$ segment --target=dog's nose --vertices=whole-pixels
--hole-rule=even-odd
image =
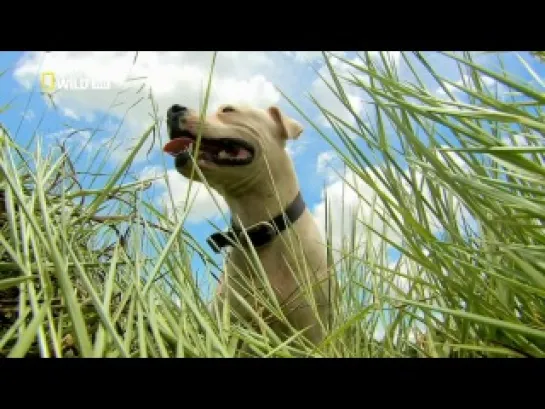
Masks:
[[[178,117],[185,114],[188,110],[186,107],[181,106],[177,104],[174,104],[168,109],[167,114],[167,118],[170,118],[175,116]]]
[[[169,128],[171,133],[174,131],[180,131],[180,120],[189,110],[185,107],[175,104],[170,107],[167,112],[167,125]]]

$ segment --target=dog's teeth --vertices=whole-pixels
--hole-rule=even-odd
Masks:
[[[230,155],[225,151],[223,150],[219,152],[218,157],[220,159],[226,159],[230,157]]]

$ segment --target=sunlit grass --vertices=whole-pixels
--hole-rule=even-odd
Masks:
[[[46,152],[39,136],[32,151],[3,127],[0,133],[0,356],[165,357],[231,357],[244,355],[238,348],[242,340],[255,356],[410,357],[543,357],[545,353],[545,303],[544,166],[543,80],[522,60],[534,82],[527,84],[506,72],[489,70],[474,61],[470,53],[444,54],[459,65],[461,84],[443,78],[422,53],[402,53],[400,60],[412,74],[412,81],[403,80],[386,52],[378,58],[365,53],[352,60],[326,53],[324,57],[328,73],[323,78],[354,119],[337,116],[318,100],[313,100],[332,129],[327,129],[293,103],[289,90],[281,91],[341,159],[336,180],[344,182],[342,214],[326,212],[326,250],[340,287],[332,296],[334,312],[325,341],[315,349],[295,332],[286,340],[274,335],[264,318],[240,297],[257,322],[257,328],[235,321],[226,314],[215,319],[191,268],[191,258],[201,257],[207,270],[203,277],[212,281],[222,272],[210,253],[185,231],[184,224],[191,203],[189,191],[179,212],[165,212],[146,194],[156,177],[136,181],[130,174],[132,161],[150,139],[160,137],[160,122],[151,93],[148,98],[154,114],[146,132],[136,138],[124,161],[96,188],[94,175],[101,173],[116,141],[116,133],[93,155],[87,169],[75,169],[85,146],[68,151],[63,145]],[[257,280],[265,288],[262,302],[277,319],[284,319],[281,307],[265,296],[271,292],[254,251],[246,255],[255,266]],[[365,118],[357,112],[347,95],[358,91],[367,103]],[[424,75],[434,78],[443,95],[424,88]],[[204,115],[213,81],[211,74],[202,105]],[[351,69],[339,72],[339,63]],[[326,197],[326,209],[331,209],[330,197]],[[295,253],[298,242],[289,244]]]

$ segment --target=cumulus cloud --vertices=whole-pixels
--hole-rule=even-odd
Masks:
[[[33,110],[31,109],[27,109],[26,111],[21,113],[21,115],[25,121],[31,122],[35,117],[35,114]]]
[[[504,144],[517,147],[538,146],[545,146],[545,137],[536,132],[531,132],[529,133],[514,133],[508,136],[507,135],[503,136],[501,140]]]
[[[44,134],[43,136],[46,141],[48,140],[55,143],[57,145],[62,145],[68,148],[68,150],[84,148],[87,151],[95,150],[96,146],[91,137],[92,135],[89,130],[82,129],[78,129],[71,127],[66,127],[68,128]]]
[[[325,151],[320,153],[319,153],[316,161],[316,165],[317,173],[325,176],[327,182],[331,182],[335,181],[338,177],[339,168],[342,162],[335,151]]]
[[[502,95],[506,90],[505,86],[499,83],[494,79],[485,75],[480,75],[479,77],[481,86],[492,92],[498,90],[499,95]],[[456,85],[471,89],[475,89],[475,83],[472,77],[466,74],[464,74],[459,80],[455,81]],[[452,94],[458,94],[458,95],[464,92],[454,86],[455,85],[445,83],[444,85],[447,90]],[[436,90],[436,94],[441,97],[446,96],[446,93],[442,87],[438,87]]]
[[[286,150],[288,154],[292,159],[293,160],[300,156],[306,151],[308,143],[308,141],[299,141],[299,140],[294,143],[292,142],[288,142],[286,146]]]
[[[394,287],[390,288],[390,295],[394,297],[407,296],[413,287],[418,289],[413,291],[413,299],[416,293],[416,298],[421,297],[428,298],[431,294],[429,288],[420,284],[414,286],[413,279],[418,277],[421,282],[430,282],[427,278],[424,269],[419,264],[408,258],[402,255],[401,255],[395,260],[391,260],[388,264],[388,269],[392,272],[393,276],[392,283]],[[429,252],[427,249],[422,249],[423,253],[428,256]]]
[[[63,115],[70,119],[79,120],[80,118],[80,116],[73,110],[67,107],[63,107],[62,110]]]
[[[532,132],[526,133],[513,133],[510,135],[506,135],[501,138],[501,140],[504,144],[508,146],[521,147],[545,147],[545,137],[536,132]],[[542,154],[526,152],[521,155],[530,160],[539,160],[543,164],[545,164],[545,155]]]
[[[308,63],[323,59],[322,51],[284,51],[285,55],[292,58],[296,61],[302,63]]]
[[[319,73],[321,77],[317,77],[312,83],[310,92],[319,102],[322,107],[343,121],[351,125],[355,124],[356,120],[350,111],[331,90],[327,83],[336,90],[333,79],[327,66],[322,64]],[[347,81],[342,80],[343,89],[351,108],[360,119],[364,119],[366,104],[370,99],[361,88],[348,83]],[[365,84],[369,84],[369,77],[361,71],[353,67],[349,64],[345,62],[333,57],[330,62],[337,76],[349,78],[355,77]],[[400,66],[401,53],[397,51],[387,52],[379,52],[376,51],[368,53],[373,63],[378,67],[383,67],[383,56],[390,68],[398,70]],[[349,58],[348,53],[344,52],[335,54],[341,56],[352,64],[361,66],[366,64],[362,58],[364,54],[360,52],[356,57]],[[327,127],[331,126],[323,114],[319,114],[318,119],[320,125]]]
[[[330,84],[335,90],[334,82],[327,66],[323,66],[318,70],[321,77],[317,77],[313,82],[311,86],[310,94],[319,102],[321,106],[335,116],[352,125],[356,122],[355,118],[343,103],[331,90],[327,84]],[[358,88],[348,84],[344,81],[343,86],[348,101],[354,112],[359,116],[363,115],[364,107],[364,93]],[[337,76],[349,76],[352,74],[357,76],[364,81],[367,81],[366,77],[352,68],[347,64],[337,59],[333,58],[330,62]],[[320,125],[327,127],[331,126],[324,115],[320,113],[318,120]],[[354,63],[360,60],[353,59]]]
[[[162,117],[170,105],[177,103],[198,109],[202,107],[208,82],[213,56],[213,52],[140,52],[135,60],[135,52],[32,52],[24,55],[18,63],[13,76],[24,88],[31,89],[43,73],[53,73],[57,87],[52,96],[58,111],[68,119],[89,122],[89,127],[108,130],[109,135],[95,135],[87,147],[102,146],[115,135],[115,139],[108,146],[108,153],[114,162],[123,161],[142,135],[144,130],[150,126],[155,112]],[[262,108],[281,103],[281,95],[274,86],[287,82],[283,67],[274,62],[280,53],[268,52],[219,52],[216,58],[208,107],[209,113],[223,103],[245,103]],[[196,184],[192,189],[195,193],[194,210],[189,216],[189,220],[196,220],[200,217],[212,217],[217,214],[215,203],[204,187]],[[160,151],[157,146],[157,134],[147,139],[135,159],[135,165],[154,158]],[[183,199],[188,183],[182,176],[174,171],[167,173],[173,187],[174,198]],[[58,89],[69,80],[91,83],[102,85],[100,89]],[[67,137],[71,131],[67,130],[48,137],[70,141]],[[289,148],[289,152],[295,157],[303,152],[304,147]],[[104,123],[97,122],[99,118],[104,118]],[[45,102],[52,106],[45,95]],[[164,124],[160,133],[165,134]]]
[[[53,94],[55,103],[63,114],[69,118],[93,121],[98,113],[102,114],[106,112],[119,119],[123,118],[128,126],[119,137],[124,141],[118,149],[121,154],[113,157],[121,158],[131,144],[128,140],[141,134],[142,130],[151,124],[151,115],[156,109],[160,116],[175,102],[199,109],[204,99],[213,56],[212,52],[141,52],[135,60],[135,52],[59,52],[45,53],[27,53],[19,62],[14,74],[15,79],[26,88],[30,88],[42,73],[54,73],[57,87],[64,81],[84,79],[87,83],[108,84],[107,89],[57,89]],[[223,103],[247,103],[261,108],[280,102],[280,95],[272,81],[282,77],[274,62],[274,53],[260,52],[223,52],[217,54],[208,109],[213,110]],[[146,152],[151,145],[151,140],[141,151]],[[146,155],[139,155],[136,160],[142,160]],[[149,96],[152,91],[153,105]]]
[[[381,51],[383,52],[375,51],[369,52],[369,56],[373,61],[373,63],[379,66],[383,66],[383,58],[390,68],[399,68],[401,59],[401,51]],[[363,56],[363,52],[358,53]]]
[[[377,166],[372,168],[365,168],[362,173],[370,179],[369,183],[360,176],[349,169],[345,170],[342,178],[336,176],[330,178],[330,182],[322,193],[322,201],[315,206],[313,210],[315,218],[325,239],[326,203],[326,196],[329,208],[329,216],[332,227],[332,246],[337,252],[343,248],[343,243],[348,240],[353,231],[356,236],[356,242],[360,247],[359,251],[363,254],[368,251],[376,252],[384,245],[389,246],[377,233],[373,233],[369,228],[380,233],[396,245],[403,246],[403,240],[402,234],[386,207],[386,203],[377,192],[381,191],[387,199],[399,205],[398,201],[392,194],[389,188],[382,183],[379,176],[388,180],[382,168]],[[419,215],[410,203],[415,200],[416,191],[430,203],[433,192],[430,188],[430,181],[418,168],[414,168],[411,174],[408,169],[403,172],[404,176],[409,178],[410,182],[404,179],[401,174],[394,178],[400,182],[398,186],[409,204],[406,210],[411,210],[412,217],[424,224],[424,217],[429,225],[430,233],[435,234],[444,230],[443,224],[433,212],[426,208],[424,215]],[[462,172],[469,172],[469,168],[463,158],[453,152],[446,152],[438,156],[439,161],[446,163],[445,157],[451,158]],[[457,198],[452,196],[451,201],[458,221],[470,219],[469,212]],[[332,152],[326,151],[321,154],[317,163],[317,170],[323,172],[326,168],[325,164],[334,157]],[[450,194],[445,188],[439,187],[440,196],[437,200],[446,200],[446,195]],[[405,219],[398,210],[392,209],[398,220]]]
[[[334,160],[336,156],[334,151],[324,151],[319,154],[317,160],[317,169],[318,173],[324,173],[328,167],[330,163]]]
[[[225,201],[218,193],[213,190],[209,191],[204,184],[197,182],[192,183],[190,188],[189,181],[175,170],[168,170],[165,174],[162,168],[155,166],[147,166],[141,171],[140,176],[141,180],[163,176],[163,178],[159,179],[154,182],[159,189],[160,193],[157,197],[157,204],[163,207],[171,217],[174,210],[181,217],[187,216],[186,220],[191,223],[197,223],[206,220],[214,220],[219,218],[223,214],[227,213],[228,207]],[[171,194],[169,195],[167,183],[165,179],[168,179]],[[188,194],[188,189],[191,189],[189,195]],[[171,205],[174,200],[174,207]]]
[[[420,284],[423,282],[431,282],[423,269],[413,261],[405,257],[400,257],[398,260],[390,262],[387,266],[389,271],[381,270],[380,272],[381,278],[385,281],[379,280],[382,287],[378,289],[378,294],[385,294],[394,298],[419,300],[431,297],[431,292],[428,286]],[[427,326],[421,321],[417,320],[413,320],[410,325],[408,342],[415,342],[415,334],[421,334],[426,332]],[[377,340],[383,340],[385,335],[385,329],[382,320],[378,320],[373,336]],[[370,279],[367,283],[369,288],[373,288],[374,284],[374,280]],[[416,315],[423,319],[422,311],[418,311]],[[393,339],[397,342],[398,333],[394,333]],[[419,278],[419,283],[415,284],[415,278]],[[389,324],[393,321],[389,319]]]
[[[308,63],[323,62],[324,59],[322,51],[285,51],[284,54],[292,58],[297,62],[302,63]],[[334,51],[329,53],[339,56],[346,56],[347,52],[345,51]]]
[[[374,189],[351,170],[346,170],[343,178],[338,178],[327,186],[322,193],[322,201],[315,206],[313,210],[314,216],[324,238],[326,237],[325,225],[326,217],[326,197],[329,208],[329,215],[331,223],[331,235],[333,247],[337,253],[350,237],[351,231],[355,232],[357,245],[361,246],[360,251],[364,252],[369,244],[375,251],[379,250],[382,240],[378,235],[369,231],[363,226],[368,225],[380,232],[393,242],[400,243],[401,237],[397,231],[382,220],[379,215],[385,216],[385,221],[389,221],[383,203],[378,197]],[[367,168],[367,173],[373,181],[380,186],[382,182]],[[371,238],[371,243],[365,243],[366,236]],[[371,207],[374,201],[376,206]],[[362,198],[370,202],[366,203]],[[383,186],[381,190],[386,190]]]

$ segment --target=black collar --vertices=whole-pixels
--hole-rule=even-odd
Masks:
[[[247,234],[254,247],[257,248],[269,243],[274,237],[282,232],[288,227],[286,221],[291,224],[295,223],[305,210],[306,206],[300,192],[298,192],[297,196],[285,210],[271,220],[264,222],[260,222],[246,229]],[[223,247],[236,245],[239,241],[245,243],[245,237],[242,233],[242,229],[237,227],[232,223],[231,229],[226,232],[218,232],[211,235],[207,240],[207,242],[217,254]]]

